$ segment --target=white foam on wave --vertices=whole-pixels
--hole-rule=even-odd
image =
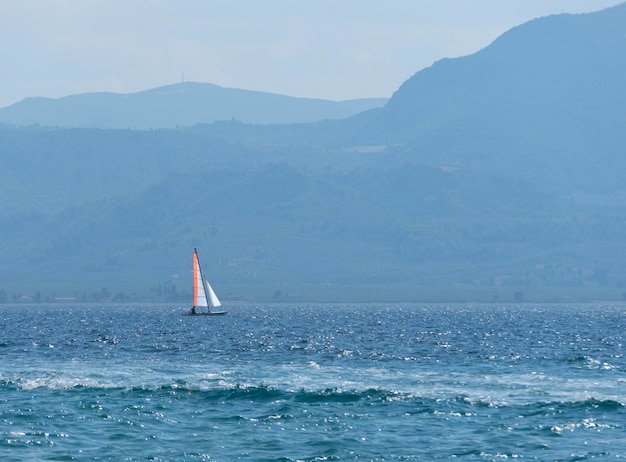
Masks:
[[[112,383],[108,383],[100,381],[94,378],[86,377],[56,376],[41,376],[39,377],[23,378],[17,381],[17,387],[22,390],[32,390],[41,388],[45,388],[51,390],[65,390],[82,387],[89,388],[113,388],[117,386]]]
[[[73,360],[62,364],[56,363],[53,368],[47,368],[41,363],[34,364],[27,368],[14,371],[8,381],[14,384],[19,390],[34,390],[38,389],[59,390],[67,390],[81,388],[101,389],[124,388],[139,386],[145,382],[145,375],[142,370],[128,369],[124,370],[117,365],[113,365],[109,368],[105,368],[85,362]]]
[[[551,427],[551,431],[556,434],[560,435],[567,431],[569,432],[573,432],[579,429],[606,430],[613,427],[609,424],[599,422],[595,419],[591,418],[586,418],[580,421],[568,423],[560,425],[554,425]]]
[[[544,372],[527,372],[500,374],[496,371],[492,374],[476,374],[475,371],[459,372],[447,370],[419,370],[411,371],[377,367],[365,368],[347,368],[343,366],[313,364],[309,362],[305,364],[291,364],[264,368],[253,373],[264,385],[288,391],[297,391],[301,390],[315,392],[327,389],[336,389],[359,392],[367,390],[376,389],[398,394],[397,400],[409,397],[418,397],[435,400],[462,399],[469,404],[482,403],[491,407],[557,402],[570,403],[582,402],[592,399],[603,401],[614,401],[626,406],[626,396],[623,392],[623,380],[614,376],[604,378],[579,376],[572,378],[557,376]],[[247,381],[242,378],[239,382],[234,376],[234,382],[240,383]]]
[[[288,392],[318,392],[331,389],[358,392],[370,390],[381,390],[389,393],[392,400],[412,399],[416,397],[435,400],[453,400],[462,399],[469,404],[480,403],[490,406],[526,405],[555,402],[582,402],[592,399],[600,401],[614,401],[626,406],[626,396],[623,392],[624,379],[613,375],[602,378],[578,375],[574,377],[562,377],[543,372],[512,372],[504,374],[497,370],[477,374],[475,370],[453,371],[446,369],[426,368],[410,370],[396,366],[384,367],[379,363],[371,367],[348,367],[344,364],[321,364],[315,361],[306,361],[272,365],[266,363],[238,365],[223,369],[223,365],[207,363],[193,365],[156,367],[151,363],[134,364],[131,368],[126,364],[112,364],[106,369],[98,368],[92,364],[76,361],[57,368],[53,371],[47,370],[41,364],[30,370],[16,372],[12,377],[2,379],[6,382],[15,384],[21,390],[47,389],[52,390],[69,390],[82,387],[96,389],[127,388],[156,389],[163,387],[204,391],[263,386]]]

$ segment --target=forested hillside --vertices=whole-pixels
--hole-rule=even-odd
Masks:
[[[25,293],[90,293],[93,299],[143,297],[185,299],[189,292],[191,251],[196,246],[215,289],[227,297],[259,300],[531,300],[621,298],[626,290],[626,240],[623,234],[626,217],[624,106],[626,99],[626,45],[621,24],[626,24],[625,5],[592,14],[555,16],[520,25],[472,56],[439,62],[410,78],[384,108],[367,111],[343,120],[268,126],[225,121],[184,128],[149,131],[5,127],[0,130],[0,262],[0,289],[8,298]]]

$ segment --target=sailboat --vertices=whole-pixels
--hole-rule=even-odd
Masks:
[[[188,314],[191,315],[222,315],[226,314],[226,311],[218,311],[215,309],[220,307],[221,303],[208,281],[204,277],[200,265],[198,254],[196,249],[194,249],[193,260],[193,306]]]

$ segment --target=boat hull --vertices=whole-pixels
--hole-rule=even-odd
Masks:
[[[218,316],[227,314],[227,311],[221,311],[217,312],[208,312],[198,313],[194,313],[188,312],[184,314],[187,316]]]

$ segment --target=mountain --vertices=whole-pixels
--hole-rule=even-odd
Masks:
[[[526,176],[534,181],[565,181],[576,187],[589,182],[589,174],[600,175],[597,180],[602,187],[622,185],[621,172],[626,131],[622,127],[626,118],[626,41],[624,37],[626,20],[626,3],[599,12],[587,14],[563,14],[537,19],[509,30],[484,49],[466,57],[442,60],[419,72],[402,84],[387,104],[358,134],[359,143],[409,145],[411,158],[422,162],[451,165],[501,173],[510,169],[512,163],[517,163],[520,169],[527,169]]]
[[[254,124],[283,124],[313,122],[325,119],[341,119],[369,109],[383,106],[387,100],[383,98],[357,99],[338,102],[320,99],[300,98],[261,92],[221,87],[213,84],[187,82],[160,87],[135,93],[124,94],[110,93],[87,93],[68,96],[56,99],[40,97],[28,98],[12,105],[0,109],[0,123],[25,126],[34,124],[60,127],[144,129],[169,128],[233,119]]]
[[[563,300],[622,299],[626,290],[626,215],[624,101],[626,4],[595,13],[551,16],[517,26],[474,55],[438,62],[405,81],[384,107],[371,109],[343,119],[303,123],[260,125],[228,120],[175,129],[137,130],[64,129],[35,127],[0,127],[0,293],[18,294],[28,290],[79,292],[116,286],[127,295],[137,290],[137,299],[152,286],[174,298],[188,299],[190,248],[201,249],[205,268],[217,292],[259,300],[441,300]]]

